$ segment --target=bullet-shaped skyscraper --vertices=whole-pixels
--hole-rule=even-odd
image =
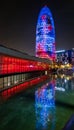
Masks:
[[[47,6],[44,6],[41,10],[39,15],[38,18],[36,29],[36,55],[37,57],[46,58],[51,60],[55,60],[55,32],[54,23],[51,12]]]

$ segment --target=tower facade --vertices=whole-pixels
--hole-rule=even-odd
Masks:
[[[46,58],[51,60],[55,60],[55,34],[54,23],[51,12],[47,6],[46,6],[42,8],[38,17],[36,29],[36,57]]]

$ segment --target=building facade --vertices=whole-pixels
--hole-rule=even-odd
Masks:
[[[21,88],[18,90],[22,89],[21,90],[25,87],[35,84],[38,82],[40,82],[40,78],[41,76],[43,80],[44,79],[46,78],[46,74],[45,73],[49,68],[50,61],[43,59],[37,58],[33,56],[28,55],[19,51],[15,50],[2,46],[0,46],[0,91],[7,90],[5,89],[12,88],[12,91],[14,86],[15,90],[17,88]]]
[[[74,49],[70,49],[72,50],[62,50],[56,51],[56,58],[57,62],[59,62],[63,64],[68,64],[69,63],[73,65],[74,65]]]
[[[55,60],[55,31],[53,18],[51,12],[47,6],[46,6],[42,8],[38,17],[38,19],[36,29],[36,57],[47,58],[48,59]]]

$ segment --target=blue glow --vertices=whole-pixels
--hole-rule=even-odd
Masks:
[[[63,52],[65,52],[65,50],[60,50],[56,51],[56,53]]]
[[[38,19],[37,23],[36,32],[36,56],[39,57],[51,59],[53,59],[51,60],[55,59],[55,34],[54,23],[51,12],[48,7],[45,6],[45,7],[41,9]]]
[[[41,129],[39,130],[43,130],[47,129],[48,125],[49,121],[51,125],[52,124],[51,128],[52,126],[51,130],[54,130],[55,124],[55,97],[54,99],[55,93],[54,88],[54,84],[50,83],[48,84],[47,84],[38,89],[35,93],[35,104],[36,118],[36,128],[37,130]]]

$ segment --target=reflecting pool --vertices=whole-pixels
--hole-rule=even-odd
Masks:
[[[63,130],[67,124],[67,123],[74,115],[74,77],[69,75],[70,76],[66,75],[62,74],[63,75],[50,75],[49,79],[32,87],[28,88],[17,94],[13,93],[15,94],[6,100],[5,100],[4,99],[4,95],[1,95],[0,93],[0,130]],[[74,130],[74,126],[73,123],[72,124],[69,128],[71,129],[69,130]],[[74,117],[72,121],[73,122],[74,122]],[[6,95],[5,94],[5,99],[6,99]]]

